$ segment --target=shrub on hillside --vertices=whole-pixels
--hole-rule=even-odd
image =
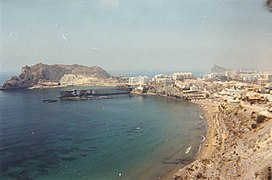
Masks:
[[[258,123],[262,123],[265,119],[266,117],[263,115],[258,115],[256,119],[257,124]]]
[[[257,127],[257,124],[251,124],[251,128],[254,129],[258,128]]]

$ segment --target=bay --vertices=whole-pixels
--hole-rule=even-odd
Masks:
[[[55,103],[45,103],[41,100],[50,98],[57,99],[60,89],[42,89],[7,91],[0,91],[0,125],[1,179],[129,179],[158,179],[173,169],[183,166],[192,161],[199,148],[200,143],[205,132],[204,120],[199,117],[202,112],[197,105],[184,101],[155,96],[117,96],[110,99],[78,101],[72,101],[60,100]],[[184,153],[188,147],[192,147],[189,153]]]

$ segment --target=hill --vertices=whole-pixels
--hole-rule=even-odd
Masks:
[[[211,73],[222,73],[226,71],[227,71],[227,69],[217,65],[214,65],[211,69]]]
[[[86,78],[99,80],[100,79],[108,79],[110,76],[106,71],[99,67],[95,66],[89,67],[75,64],[71,65],[65,65],[59,64],[49,65],[40,63],[32,66],[26,66],[21,68],[21,73],[18,77],[16,76],[11,77],[11,79],[7,80],[3,85],[1,89],[3,90],[14,89],[28,88],[37,85],[53,85],[60,85],[61,82],[63,77],[68,75],[76,77]],[[69,84],[69,82],[66,83]]]

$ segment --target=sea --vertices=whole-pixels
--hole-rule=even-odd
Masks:
[[[136,96],[128,95],[116,96],[109,99],[71,101],[58,99],[59,92],[62,88],[55,88],[51,89],[43,89],[0,91],[0,156],[1,174],[0,179],[67,179],[120,180],[147,179],[160,179],[175,169],[181,168],[192,161],[198,152],[205,133],[205,121],[202,110],[196,105],[186,101],[156,96]],[[44,103],[43,99],[57,99],[56,103]]]

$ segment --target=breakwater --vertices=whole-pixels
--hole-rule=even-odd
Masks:
[[[113,88],[102,88],[86,89],[82,89],[64,90],[60,91],[59,99],[60,98],[64,98],[77,97],[81,97],[85,98],[89,97],[106,96],[119,95],[126,94],[130,94],[132,88],[122,87],[115,87]]]

